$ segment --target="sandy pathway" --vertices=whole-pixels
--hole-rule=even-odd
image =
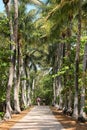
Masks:
[[[63,127],[57,120],[52,113],[52,112],[49,108],[48,106],[35,106],[30,112],[17,123],[11,128],[9,129],[12,130],[65,130]]]

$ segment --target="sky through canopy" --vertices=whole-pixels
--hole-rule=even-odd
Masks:
[[[4,12],[5,10],[4,3],[3,5],[3,0],[0,0],[0,12]],[[33,5],[29,5],[27,9],[28,9],[28,11],[32,9],[35,9],[35,6]],[[46,0],[42,0],[40,1],[46,2]]]

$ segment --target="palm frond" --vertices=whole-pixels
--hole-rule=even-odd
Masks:
[[[31,0],[32,3],[36,5],[41,6],[45,4],[41,1],[39,0]]]

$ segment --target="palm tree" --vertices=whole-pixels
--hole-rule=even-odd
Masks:
[[[20,39],[18,37],[18,0],[14,0],[14,37],[16,45],[17,60],[17,68],[14,70],[16,71],[15,74],[17,71],[17,79],[15,80],[14,93],[14,109],[16,113],[20,113],[19,97],[19,93],[20,81]]]
[[[71,34],[68,34],[68,32],[70,32],[71,28],[67,23],[69,23],[68,21],[72,19],[72,15],[73,9],[70,7],[72,6],[71,3],[70,3],[66,1],[50,1],[49,4],[51,9],[49,10],[48,8],[48,14],[46,18],[48,20],[45,22],[50,21],[51,21],[52,25],[51,23],[51,30],[50,28],[51,34],[50,32],[50,37],[52,37],[51,41],[52,39],[56,40],[54,38],[58,39],[57,41],[59,42],[58,40],[60,39],[62,42],[62,39],[60,38],[61,36],[62,37],[60,32],[61,30],[64,34],[63,29],[64,31],[64,25],[66,26],[67,24],[67,28],[70,28],[70,29],[66,29],[69,30],[67,33],[67,37],[69,38]],[[58,43],[61,49],[58,49],[57,53],[57,56],[55,56],[60,58],[58,58],[58,61],[57,58],[56,58],[56,62],[59,62],[55,64],[57,65],[57,71],[60,71],[61,65],[63,62],[61,59],[63,58],[63,51],[62,49],[64,48],[63,45],[64,44],[66,43]],[[56,87],[58,88],[57,86],[64,86],[61,84],[61,77],[60,75],[58,79],[57,77],[57,83],[58,81],[57,85]],[[70,54],[70,43],[68,43],[64,46],[67,46],[67,55],[68,53],[67,57],[69,56],[68,51]],[[60,57],[59,56],[60,54],[58,52],[61,52],[61,56]],[[68,5],[68,10],[67,7],[67,3]],[[58,38],[58,34],[60,37]],[[61,99],[61,94],[60,97]],[[65,20],[66,18],[66,22]],[[61,88],[62,91],[62,87]],[[57,33],[54,33],[55,32]]]
[[[75,65],[76,63],[75,70],[76,70],[75,73],[75,92],[74,107],[74,112],[73,114],[77,119],[78,115],[78,80],[79,72],[78,74],[79,70],[78,72],[79,66],[79,56],[80,46],[81,30],[81,1],[68,1],[66,0],[62,1],[58,1],[56,2],[50,1],[49,6],[51,5],[53,4],[54,5],[52,10],[52,6],[51,7],[51,9],[49,13],[48,12],[47,20],[51,19],[51,22],[53,19],[52,29],[50,29],[56,32],[56,30],[59,30],[59,26],[60,24],[60,29],[65,25],[67,24],[65,23],[68,22],[67,17],[68,19],[67,14],[70,14],[74,12],[76,13],[77,11],[78,9],[79,11],[78,16],[78,32],[77,43],[76,50]],[[61,19],[58,19],[58,15],[59,17],[61,13],[62,14],[60,18]],[[79,5],[79,9],[78,8],[77,10],[78,3]],[[61,21],[63,25],[62,27],[61,25]],[[53,31],[52,36],[54,33]],[[68,9],[67,7],[68,4]],[[66,21],[65,20],[66,17]]]
[[[77,39],[76,50],[75,63],[75,94],[74,99],[75,97],[74,102],[74,109],[73,116],[76,118],[78,118],[78,89],[79,83],[78,85],[79,71],[79,59],[80,49],[81,35],[81,8],[82,4],[81,0],[79,0],[79,4],[78,13],[78,35]]]
[[[83,84],[81,90],[81,103],[80,116],[85,118],[86,116],[85,111],[84,113],[85,101],[85,90],[86,86],[85,88],[86,84],[86,78],[84,77],[86,77],[87,63],[87,43],[85,43],[84,52],[83,65]]]
[[[86,115],[84,111],[85,105],[86,89],[85,91],[86,87],[86,78],[87,64],[87,43],[85,43],[84,51],[83,64],[83,82],[81,90],[81,103],[80,116],[85,118]],[[82,8],[84,13],[85,14],[86,14],[87,8],[86,10],[87,2],[85,1],[84,0]],[[84,23],[84,28],[86,28],[87,20],[86,22],[87,16],[87,15],[83,15],[86,17],[83,17],[83,20],[85,24]]]
[[[14,41],[13,28],[11,16],[10,14],[11,2],[10,0],[8,1],[9,0],[5,1],[3,0],[3,1],[5,4],[7,15],[7,16],[9,20],[10,35],[11,43],[10,48],[13,53],[13,55],[11,55],[11,61],[9,71],[9,76],[7,88],[6,99],[6,112],[4,118],[7,119],[11,118],[11,114],[12,110],[10,102],[10,98],[11,92],[13,81],[14,70],[15,62],[15,45],[13,43]]]

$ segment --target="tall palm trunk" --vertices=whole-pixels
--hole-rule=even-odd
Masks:
[[[74,103],[74,108],[73,117],[78,118],[78,87],[79,83],[78,85],[79,71],[79,60],[80,46],[81,32],[81,0],[79,0],[79,4],[78,8],[79,6],[78,17],[78,34],[76,47],[76,51],[75,64],[75,90]]]
[[[60,91],[59,98],[59,108],[62,109],[63,107],[63,100],[61,92],[63,88],[62,81],[62,76],[60,74],[59,79],[59,93]],[[63,62],[63,58],[64,50],[63,51],[64,47],[63,49],[64,45],[60,43],[59,46],[59,55],[58,53],[59,57],[59,61],[60,59],[59,64],[59,71],[61,68],[61,66]]]
[[[62,94],[61,95],[62,87],[62,77],[60,75],[59,80],[59,109],[62,109],[63,105],[62,107],[63,103]]]
[[[17,74],[17,78],[14,88],[14,108],[16,113],[20,113],[21,109],[20,111],[19,98],[19,94],[20,80],[20,42],[18,40],[18,0],[14,0],[14,35],[16,46],[16,48],[17,52],[16,50],[17,54],[17,69],[16,67]]]
[[[64,105],[63,105],[66,109],[67,107],[67,92],[65,92],[64,95],[64,101],[63,99]],[[66,45],[67,44],[63,43],[63,65],[65,62],[65,58],[64,60],[65,56],[66,52],[65,54]],[[63,77],[63,87],[66,87],[66,74],[64,74]],[[65,38],[66,34],[63,32],[62,31],[62,35],[63,41]]]
[[[15,63],[14,65],[15,61],[15,45],[13,44],[14,40],[13,31],[12,21],[10,13],[10,7],[11,1],[9,0],[9,2],[6,6],[7,18],[8,16],[9,21],[10,35],[11,44],[10,45],[10,49],[13,53],[13,55],[11,55],[10,62],[9,75],[7,88],[6,97],[6,112],[4,118],[4,119],[8,119],[11,118],[11,114],[12,110],[10,102],[10,98],[11,92],[13,82],[14,68]]]
[[[58,86],[57,86],[57,77],[54,78],[54,80],[53,80],[53,97],[55,97],[53,98],[53,103],[54,105],[58,102],[56,100],[57,99],[57,93],[58,93]],[[56,61],[54,61],[55,62],[53,67],[53,72],[55,74],[57,73],[57,70],[56,70]],[[56,57],[56,56],[55,56]],[[56,58],[55,59],[56,59]]]
[[[31,94],[30,96],[31,92],[30,81],[30,74],[28,66],[26,69],[27,76],[26,76],[28,80],[27,81],[27,106],[31,105]]]
[[[27,95],[26,90],[27,92],[26,88],[27,84],[26,86],[26,79],[23,79],[21,83],[22,91],[22,105],[23,109],[25,107],[27,107]],[[22,77],[26,77],[25,69],[23,61],[23,59],[20,60],[22,60],[21,63],[21,75]]]
[[[27,105],[27,101],[26,88],[26,80],[23,80],[22,83],[22,103],[23,109],[25,107],[26,109]]]
[[[72,17],[73,17],[71,13],[68,17],[69,21],[69,27],[67,29],[67,37],[70,39],[72,35]],[[67,46],[67,51],[66,56],[69,62],[69,64],[67,64],[69,68],[69,71],[71,67],[70,64],[71,66],[70,60],[71,62],[70,58],[71,52],[71,42],[68,42],[66,46]],[[72,94],[71,90],[72,92],[71,85],[72,84],[68,83],[69,87],[68,100],[68,108],[70,111],[71,107],[72,95]],[[67,82],[71,81],[71,75],[70,72],[67,76]]]
[[[63,101],[61,93],[62,89],[62,77],[60,74],[57,78],[56,76],[56,81],[57,79],[56,84],[56,97],[59,97],[59,101],[58,104],[59,102],[58,106],[59,104],[59,109],[62,109],[62,105]],[[57,62],[55,62],[57,67],[56,68],[56,74],[58,70],[59,71],[60,71],[62,62],[63,52],[63,44],[59,43],[57,46],[57,48],[56,52],[57,50],[56,55],[56,59],[55,57],[56,61]]]
[[[35,87],[35,79],[33,79],[32,84],[32,99],[34,97],[34,93]]]
[[[56,99],[56,94],[55,83],[55,79],[54,77],[53,86],[53,100],[52,104],[55,105]]]
[[[86,115],[84,111],[85,103],[85,92],[86,82],[86,78],[87,64],[87,42],[85,45],[84,52],[83,65],[83,85],[81,89],[81,103],[80,116],[85,117]]]
[[[20,81],[20,70],[21,72],[20,67],[20,44],[18,41],[17,46],[17,52],[18,50],[17,57],[17,68],[15,69],[16,73],[15,71],[16,76],[15,80],[14,93],[14,110],[16,113],[20,113],[21,109],[20,111],[20,107],[19,103],[20,105],[19,100],[19,95]]]
[[[54,103],[58,104],[57,98],[59,95],[59,90],[60,92],[59,87],[59,80],[58,76],[54,78],[53,88],[54,94],[54,99],[53,103],[56,104]],[[59,45],[58,43],[55,47],[57,48],[55,48],[56,50],[54,54],[56,54],[53,56],[55,56],[54,60],[55,58],[54,63],[53,70],[55,74],[56,74],[59,68],[58,69],[59,65],[58,67],[59,61],[59,54],[58,56],[59,49]]]
[[[30,83],[28,83],[27,94],[27,106],[30,106],[31,104],[31,96],[30,95],[31,91],[30,87]]]

